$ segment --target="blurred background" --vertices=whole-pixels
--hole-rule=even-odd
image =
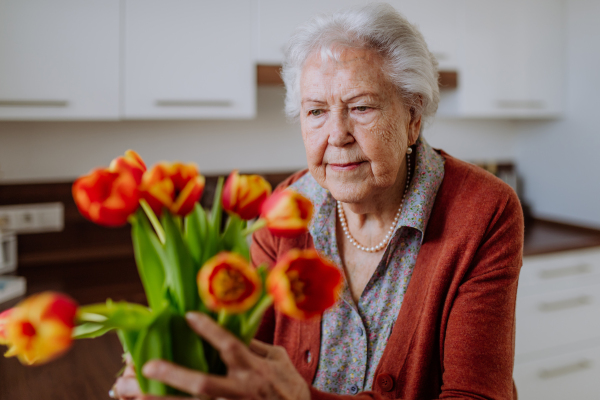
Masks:
[[[369,3],[357,0],[92,0],[0,0],[0,273],[0,309],[11,306],[24,293],[50,289],[66,291],[81,302],[101,301],[107,297],[145,302],[133,260],[128,228],[104,230],[82,219],[70,198],[72,180],[132,148],[150,165],[160,160],[195,161],[208,179],[206,204],[217,176],[238,167],[242,172],[263,173],[274,185],[306,164],[299,123],[288,123],[283,113],[284,90],[279,76],[284,44],[295,28],[316,13]],[[525,255],[517,312],[517,362],[514,375],[522,399],[600,399],[600,300],[600,133],[598,129],[600,81],[600,0],[393,0],[388,2],[418,26],[439,62],[442,99],[436,119],[423,132],[430,144],[460,158],[478,164],[511,185],[520,196],[527,219]],[[24,371],[10,360],[0,360],[0,398],[81,398],[103,398],[120,364],[117,340],[110,336],[95,349],[78,346],[53,371],[51,367]],[[85,364],[84,350],[109,354],[101,378],[94,363]],[[75,364],[94,377],[84,384],[66,376]]]

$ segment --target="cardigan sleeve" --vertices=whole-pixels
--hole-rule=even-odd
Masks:
[[[472,267],[459,287],[449,315],[443,346],[443,380],[441,398],[505,399],[510,400],[515,399],[516,395],[512,377],[514,360],[515,326],[515,312],[518,278],[522,262],[524,227],[522,212],[518,198],[511,191],[504,207],[491,222],[484,238],[473,260]]]

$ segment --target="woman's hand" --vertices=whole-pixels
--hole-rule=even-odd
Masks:
[[[195,396],[201,397],[208,396],[215,398],[240,399],[305,400],[310,399],[309,387],[302,377],[296,370],[283,347],[269,345],[254,339],[248,348],[230,333],[218,325],[208,316],[198,313],[189,313],[185,316],[191,328],[215,347],[228,368],[227,376],[219,376],[204,374],[161,360],[154,360],[147,363],[142,370],[146,377],[161,381],[173,387]],[[167,398],[147,395],[140,397],[145,400],[167,400]]]
[[[118,378],[110,392],[110,397],[122,400],[128,400],[136,398],[142,394],[137,380],[135,370],[131,357],[128,353],[126,356],[126,367],[121,377]]]

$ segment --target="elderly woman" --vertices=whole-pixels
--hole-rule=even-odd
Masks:
[[[314,18],[296,32],[289,42],[283,72],[287,92],[286,111],[291,117],[299,116],[309,169],[295,174],[280,186],[294,189],[311,199],[316,211],[308,233],[298,239],[277,239],[264,230],[255,233],[251,251],[254,264],[274,263],[278,256],[295,247],[314,248],[337,264],[347,278],[339,301],[318,320],[300,323],[270,309],[250,350],[202,315],[189,315],[190,326],[218,348],[229,368],[227,377],[208,376],[157,360],[144,366],[143,373],[192,394],[235,399],[337,399],[346,394],[366,398],[436,399],[440,398],[505,399],[517,398],[512,379],[517,281],[522,259],[523,225],[521,209],[515,193],[500,180],[478,168],[431,148],[420,133],[424,122],[434,117],[439,97],[435,59],[431,55],[421,34],[389,5],[371,5],[363,8]],[[117,387],[125,395],[129,378],[122,378]]]

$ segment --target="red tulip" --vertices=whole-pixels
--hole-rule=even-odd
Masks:
[[[276,193],[269,197],[263,205],[261,217],[266,221],[267,227],[272,234],[283,237],[294,237],[306,232],[312,218],[313,210],[312,202],[300,194],[290,189],[286,189]]]
[[[197,277],[200,296],[209,309],[216,311],[224,310],[229,313],[241,313],[252,307],[258,299],[261,287],[260,279],[255,269],[241,256],[235,253],[221,252],[206,262],[199,272]]]
[[[225,184],[223,191],[223,197],[222,201],[224,210],[228,212],[239,216],[241,219],[248,220],[256,218],[260,214],[263,203],[271,193],[271,185],[262,177],[258,175],[239,175],[238,171],[234,170],[229,176]]]
[[[144,174],[140,188],[142,192],[142,196],[158,216],[164,207],[174,214],[184,216],[192,211],[196,202],[198,202],[204,190],[205,180],[204,176],[200,175],[195,164],[169,163],[163,162],[156,165]]]
[[[109,169],[114,172],[124,170],[126,170],[132,173],[137,183],[141,183],[142,177],[147,168],[142,158],[134,150],[128,150],[125,152],[125,156],[115,158],[110,164]]]
[[[285,314],[297,319],[308,319],[320,315],[337,301],[343,280],[339,269],[332,263],[320,257],[315,250],[301,250],[295,249],[290,251],[278,261],[269,274],[266,283],[266,290],[273,298],[275,307]]]
[[[72,345],[72,332],[77,309],[76,302],[64,295],[51,292],[46,292],[31,296],[16,306],[7,313],[0,314],[0,340],[9,347],[5,357],[17,356],[22,363],[30,365],[45,363],[61,355]]]
[[[74,182],[72,189],[73,197],[78,208],[82,215],[93,222],[106,226],[120,226],[127,223],[128,217],[137,210],[140,197],[137,181],[132,173],[126,170],[112,171],[108,169],[96,169],[86,176],[81,177]]]

